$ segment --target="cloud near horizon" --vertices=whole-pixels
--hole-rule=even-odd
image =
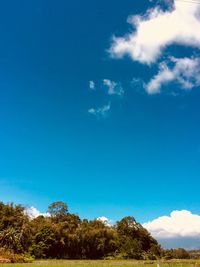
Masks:
[[[162,216],[150,221],[143,224],[143,227],[147,229],[155,239],[157,239],[160,244],[165,248],[173,248],[182,247],[188,249],[200,249],[200,215],[194,214],[190,211],[186,210],[176,210],[171,212],[169,216]],[[29,217],[31,219],[37,218],[37,217],[42,215],[46,217],[50,216],[49,213],[42,213],[36,208],[32,206],[26,209],[25,212]],[[104,225],[110,226],[116,223],[112,220],[111,220],[104,216],[96,218],[106,224]]]
[[[200,248],[200,215],[194,214],[187,210],[175,210],[168,216],[162,216],[149,222],[142,224],[152,235],[155,238],[165,247],[177,247],[179,246],[187,248]]]
[[[44,213],[42,213],[36,208],[32,206],[30,207],[29,207],[25,209],[25,213],[30,219],[34,219],[38,217],[39,216],[49,217],[50,215],[48,212]]]
[[[113,221],[104,216],[100,216],[102,217],[98,217],[97,220],[103,222],[105,225],[110,226],[111,226]]]
[[[190,237],[199,235],[200,237],[200,216],[195,214],[187,210],[176,210],[171,212],[172,213],[168,216],[162,216],[152,221],[143,224],[143,226],[149,230],[155,238],[156,237],[175,237],[180,236],[184,237],[186,236],[190,236]]]

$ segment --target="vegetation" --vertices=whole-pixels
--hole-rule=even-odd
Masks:
[[[161,255],[161,248],[155,239],[132,217],[126,217],[112,226],[107,225],[99,220],[89,220],[85,219],[81,220],[79,216],[68,212],[68,208],[66,204],[62,202],[55,202],[50,205],[48,209],[49,217],[40,216],[31,220],[25,212],[25,208],[20,205],[8,204],[0,203],[0,204],[0,247],[15,254],[28,254],[36,258],[85,259],[100,259],[108,257],[114,257],[140,259],[155,259]]]
[[[47,266],[54,267],[61,267],[65,266],[72,267],[103,267],[107,266],[128,267],[141,267],[146,265],[147,264],[151,267],[157,267],[157,263],[155,262],[139,262],[123,260],[119,261],[85,261],[81,260],[71,261],[57,261],[53,261],[49,260],[44,262],[42,261],[35,261],[37,262],[31,264],[32,267],[49,267]],[[163,262],[159,263],[159,267],[167,267],[165,266],[172,267],[199,267],[199,266],[198,262],[182,262],[178,261],[180,262]],[[30,267],[30,264],[26,265],[25,263],[21,264],[17,264],[7,265],[7,267],[23,267],[28,266]],[[5,265],[1,265],[0,263],[0,267],[5,267]]]
[[[59,201],[51,204],[48,208],[48,212],[49,216],[42,216],[32,219],[28,217],[23,206],[19,205],[0,203],[0,259],[7,259],[13,262],[27,260],[27,255],[36,259],[96,259],[118,259],[156,260],[161,257],[169,259],[174,258],[180,259],[189,257],[187,251],[180,249],[163,251],[157,241],[151,236],[147,230],[132,217],[126,217],[117,222],[116,224],[111,226],[97,219],[95,220],[80,219],[78,215],[69,213],[67,204]]]
[[[26,255],[17,254],[11,251],[4,249],[5,248],[0,248],[0,263],[15,263],[24,262],[22,263],[30,261],[30,257],[28,258],[24,256]]]
[[[187,259],[192,258],[192,256],[189,252],[182,248],[178,248],[176,249],[164,250],[163,253],[163,257],[166,259]]]

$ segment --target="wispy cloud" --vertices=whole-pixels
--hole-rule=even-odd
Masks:
[[[114,57],[122,57],[127,53],[132,59],[140,62],[149,64],[156,61],[158,57],[162,54],[163,49],[168,46],[174,44],[188,45],[193,47],[200,48],[200,37],[199,33],[200,25],[200,5],[196,4],[189,4],[183,1],[175,1],[173,7],[166,11],[161,10],[159,6],[148,10],[144,16],[137,15],[129,17],[128,21],[135,29],[133,32],[129,33],[124,37],[114,37],[110,51],[111,55]]]
[[[124,90],[120,82],[118,82],[108,79],[104,79],[101,81],[101,85],[102,85],[99,89],[102,89],[102,87],[106,87],[106,92],[105,94],[105,89],[103,92],[107,98],[109,102],[109,104],[96,108],[92,108],[88,109],[88,113],[89,113],[98,117],[104,117],[107,115],[111,108],[111,104],[114,99],[112,98],[115,96],[122,97],[124,94]],[[91,80],[90,82],[89,80],[89,85],[90,89],[98,91],[96,86],[94,82]]]
[[[104,79],[103,81],[103,85],[107,87],[108,89],[108,94],[110,95],[114,95],[123,96],[124,92],[123,88],[122,88],[121,84],[114,81],[112,81],[108,79]]]
[[[91,90],[95,90],[95,82],[91,80],[90,82],[89,80],[89,87]]]
[[[105,117],[108,113],[110,111],[111,105],[109,102],[108,104],[98,108],[91,108],[88,110],[88,114],[89,113],[96,116],[101,117]]]
[[[159,64],[159,70],[158,72],[145,86],[146,91],[150,94],[154,94],[160,92],[162,85],[164,85],[174,81],[181,85],[181,88],[187,90],[200,85],[200,58],[176,58],[172,57],[169,64],[173,63],[172,67],[168,66],[167,62],[165,61]]]
[[[166,247],[176,247],[182,245],[182,247],[189,248],[200,248],[200,216],[191,212],[187,210],[178,210],[171,212],[170,216],[165,216],[159,217],[155,220],[142,224],[152,235],[154,237],[160,241]],[[189,243],[185,242],[189,240]]]

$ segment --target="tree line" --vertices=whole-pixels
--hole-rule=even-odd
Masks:
[[[67,204],[63,202],[60,201],[49,204],[48,211],[49,216],[38,216],[37,218],[31,219],[26,212],[26,209],[21,205],[11,203],[7,205],[0,201],[0,247],[18,254],[26,254],[36,258],[80,259],[91,259],[114,258],[147,259],[153,260],[165,256],[165,252],[158,243],[142,225],[135,220],[134,217],[128,216],[123,218],[114,225],[109,225],[97,219],[93,220],[81,219],[77,214],[69,213]],[[168,251],[168,256],[173,254]]]

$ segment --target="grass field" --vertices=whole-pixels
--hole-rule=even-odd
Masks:
[[[143,267],[141,266],[151,267],[200,267],[200,260],[194,261],[195,260],[177,261],[154,262],[142,262],[127,260],[112,261],[108,260],[102,261],[104,260],[98,261],[92,261],[84,260],[86,261],[74,260],[70,260],[68,261],[64,260],[60,260],[54,261],[56,260],[44,261],[36,261],[32,263],[14,264],[6,264],[6,266],[11,267],[24,267],[28,266],[35,267],[65,267],[63,266],[70,267],[103,267],[107,266],[128,267]],[[5,267],[5,264],[0,264],[0,267]]]

